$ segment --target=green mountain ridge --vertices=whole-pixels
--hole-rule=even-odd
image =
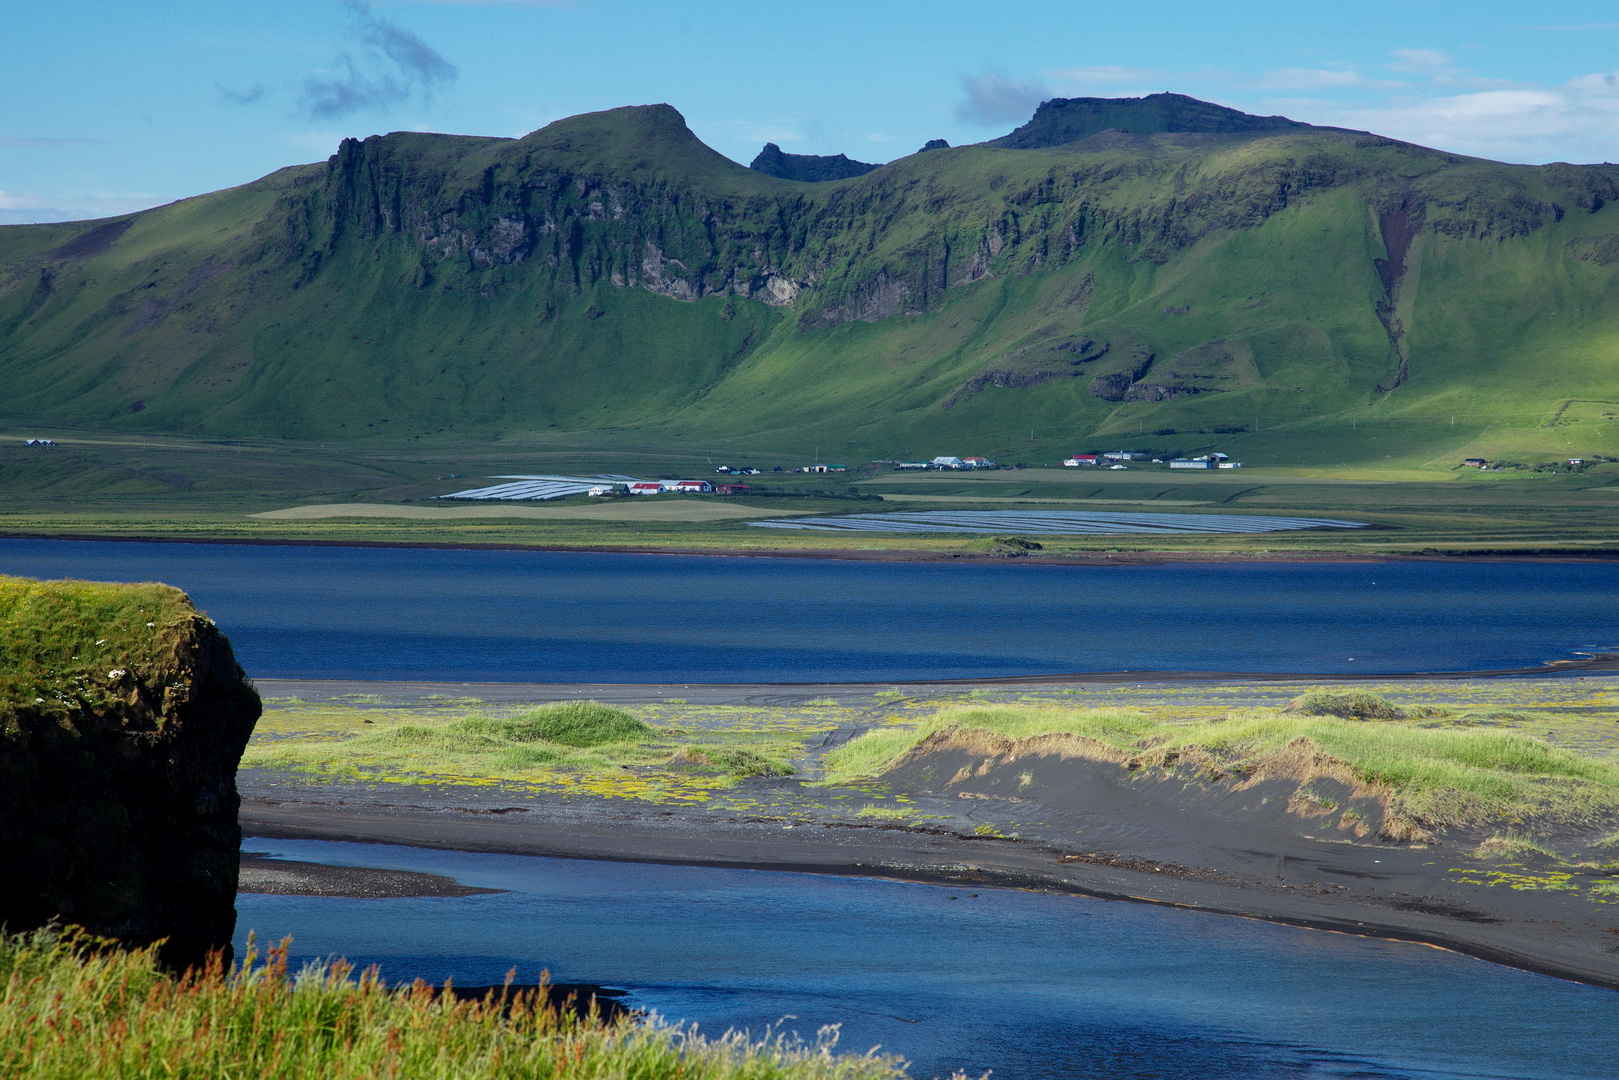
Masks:
[[[818,182],[850,178],[866,174],[880,167],[878,164],[852,160],[842,153],[833,156],[791,154],[783,152],[777,144],[768,141],[748,167],[777,178],[799,181]]]
[[[1056,438],[1061,451],[1116,438],[1241,428],[1275,460],[1306,463],[1393,457],[1336,434],[1375,420],[1398,426],[1403,459],[1449,452],[1480,437],[1538,454],[1604,431],[1619,395],[1619,166],[1517,166],[1465,158],[1372,135],[1255,119],[1253,130],[1121,131],[1100,106],[1046,110],[1042,138],[1059,138],[1076,115],[1111,125],[1076,141],[1014,149],[996,143],[922,151],[852,178],[804,184],[743,167],[702,144],[672,107],[654,104],[571,117],[517,140],[400,132],[345,142],[329,161],[284,169],[246,185],[108,221],[0,227],[0,417],[7,425],[296,438],[443,438],[566,432],[716,445],[835,448],[848,457],[944,443],[994,455]],[[1194,101],[1195,124],[1232,126],[1220,107]]]

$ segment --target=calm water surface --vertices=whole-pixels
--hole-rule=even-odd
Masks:
[[[291,858],[433,872],[506,893],[451,899],[367,900],[243,895],[238,898],[238,949],[251,927],[264,939],[293,934],[297,958],[335,955],[378,965],[389,980],[453,978],[466,985],[498,984],[513,965],[524,982],[548,968],[554,978],[630,988],[630,1004],[719,1033],[731,1027],[759,1032],[787,1015],[786,1027],[812,1037],[820,1024],[841,1023],[845,1051],[880,1045],[913,1061],[912,1076],[931,1077],[960,1067],[976,1078],[989,1068],[1002,1078],[1110,1077],[1477,1077],[1594,1078],[1619,1072],[1619,994],[1501,967],[1419,945],[1360,939],[1242,920],[1080,898],[1004,890],[965,890],[839,877],[442,852],[384,846],[248,839],[243,848]]]
[[[1585,649],[1619,644],[1619,564],[1534,563],[1200,564],[1116,567],[1032,566],[1020,563],[952,565],[542,552],[0,540],[0,572],[43,577],[165,581],[183,588],[224,627],[248,671],[258,677],[631,682],[873,681],[1119,670],[1165,671],[1402,672],[1531,666]]]

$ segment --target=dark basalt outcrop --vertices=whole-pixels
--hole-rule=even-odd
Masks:
[[[1261,117],[1178,94],[1161,93],[1139,98],[1056,98],[1043,102],[1029,122],[987,145],[1007,149],[1031,149],[1064,145],[1111,129],[1137,135],[1168,133],[1232,133],[1311,128],[1311,125],[1279,116]]]
[[[0,921],[13,931],[59,921],[138,945],[166,938],[162,959],[178,968],[201,963],[212,949],[230,950],[239,859],[237,763],[260,714],[260,702],[222,633],[177,590],[167,586],[33,581],[0,577]]]
[[[880,167],[878,164],[855,161],[842,154],[831,156],[786,154],[775,143],[766,143],[762,150],[750,164],[750,168],[781,179],[810,182],[822,182],[862,176]]]

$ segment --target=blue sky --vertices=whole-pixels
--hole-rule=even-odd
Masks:
[[[0,224],[116,214],[248,181],[285,165],[324,159],[342,138],[406,129],[514,137],[580,111],[663,101],[678,107],[704,142],[746,164],[767,139],[797,153],[838,153],[877,163],[906,155],[937,136],[957,145],[1004,135],[1050,96],[1133,96],[1169,89],[1259,113],[1369,130],[1453,151],[1517,162],[1619,160],[1619,5],[1609,2],[1538,3],[1441,0],[1364,0],[1358,3],[1186,2],[831,2],[799,4],[649,0],[171,0],[154,4],[84,0],[12,0],[0,22]]]

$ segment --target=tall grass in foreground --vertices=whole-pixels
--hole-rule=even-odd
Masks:
[[[1431,728],[1391,721],[1365,721],[1254,710],[1223,719],[1189,723],[1163,723],[1121,709],[1079,710],[1014,707],[946,709],[917,727],[876,729],[826,755],[826,779],[833,783],[883,774],[928,737],[948,730],[985,731],[1016,740],[1057,733],[1095,741],[1147,767],[1177,760],[1239,778],[1257,771],[1285,751],[1304,749],[1340,762],[1362,783],[1387,789],[1396,812],[1428,825],[1456,825],[1537,817],[1577,823],[1619,810],[1619,764],[1585,757],[1520,734],[1491,729]]]
[[[407,990],[390,990],[370,970],[357,976],[342,961],[287,976],[285,942],[258,964],[251,948],[239,967],[171,977],[156,965],[153,950],[122,951],[78,934],[49,931],[0,936],[0,1076],[17,1080],[224,1078],[235,1080],[368,1080],[379,1077],[419,1080],[598,1077],[699,1080],[860,1080],[903,1077],[902,1062],[891,1056],[834,1054],[835,1033],[823,1030],[821,1042],[808,1046],[783,1038],[753,1040],[733,1034],[709,1040],[682,1028],[625,1019],[610,1023],[550,1009],[531,992],[505,1005],[495,1001],[459,1002],[420,983]]]

